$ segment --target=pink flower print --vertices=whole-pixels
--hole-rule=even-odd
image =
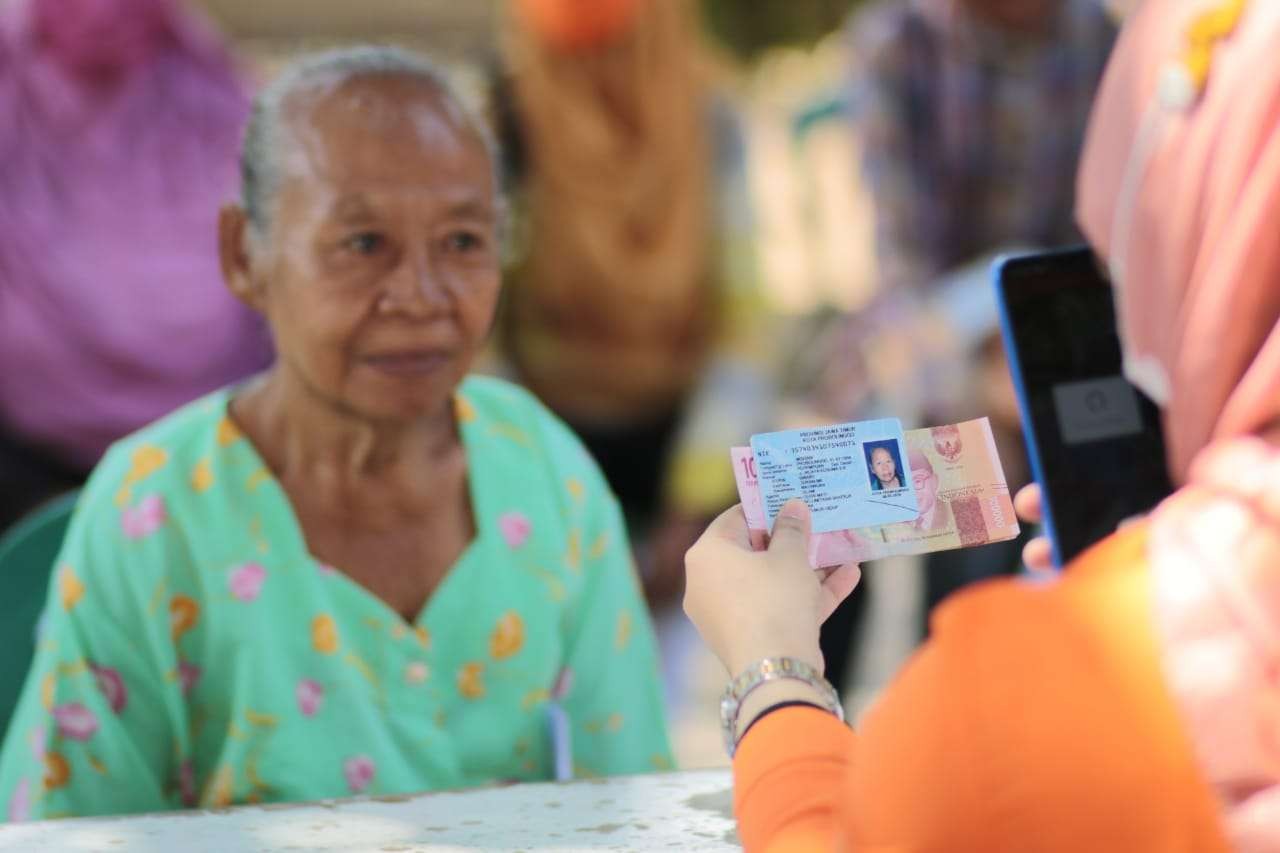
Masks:
[[[527,540],[531,532],[532,526],[527,516],[517,511],[503,513],[498,520],[498,526],[501,534],[509,547],[514,550],[520,548]]]
[[[300,711],[306,717],[314,716],[319,710],[324,696],[324,687],[318,682],[311,679],[301,679],[296,688],[296,696]]]
[[[118,671],[114,668],[89,664],[90,668],[93,673],[99,689],[105,696],[112,711],[117,715],[121,713],[126,706],[128,696],[126,687],[123,680]]]
[[[255,562],[250,562],[239,566],[232,570],[229,580],[229,584],[232,595],[240,601],[250,602],[257,598],[260,592],[262,585],[266,578],[266,571],[263,566]]]
[[[182,692],[184,696],[190,693],[198,681],[202,673],[202,668],[194,664],[185,661],[181,661],[178,666],[178,675]]]
[[[52,712],[60,734],[74,740],[85,741],[91,738],[98,728],[98,720],[95,714],[81,703],[75,702],[55,707]]]
[[[124,509],[121,516],[121,524],[124,535],[130,539],[140,539],[153,533],[161,527],[167,518],[167,513],[163,497],[154,494],[142,499],[136,506]]]
[[[197,803],[197,796],[194,770],[191,760],[187,759],[180,764],[178,774],[178,783],[182,801],[185,807],[194,807]]]
[[[37,765],[43,765],[45,761],[46,749],[46,730],[44,726],[38,726],[31,732],[28,741]]]
[[[30,786],[28,778],[22,778],[16,785],[8,806],[8,821],[13,822],[22,822],[30,819]]]
[[[572,669],[566,666],[561,669],[552,685],[550,692],[550,696],[553,701],[558,701],[566,696],[572,690],[574,673]]]
[[[351,792],[357,794],[363,792],[371,782],[374,776],[376,768],[372,759],[365,755],[361,755],[347,759],[343,766],[343,772]]]
[[[319,570],[322,574],[329,575],[335,574],[339,571],[331,565],[324,563],[317,563]]]

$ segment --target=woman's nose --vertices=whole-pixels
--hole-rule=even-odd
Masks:
[[[379,305],[385,311],[396,311],[414,316],[426,315],[438,310],[448,302],[447,290],[433,266],[428,252],[422,251],[407,253],[389,278]]]

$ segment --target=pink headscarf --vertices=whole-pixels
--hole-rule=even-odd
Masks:
[[[1186,485],[1151,518],[1149,550],[1155,610],[1166,676],[1205,776],[1219,796],[1228,838],[1238,850],[1280,850],[1280,451],[1250,435],[1275,421],[1280,409],[1280,2],[1251,0],[1235,21],[1236,4],[1215,0],[1147,0],[1122,34],[1096,104],[1079,181],[1079,219],[1095,248],[1110,261],[1116,282],[1128,373],[1164,401],[1171,470]],[[1204,91],[1189,69],[1210,58]],[[1195,50],[1191,34],[1217,33]]]
[[[1111,261],[1117,279],[1122,330],[1131,367],[1150,385],[1167,385],[1165,405],[1171,470],[1183,479],[1195,454],[1213,440],[1251,433],[1280,416],[1280,146],[1280,2],[1252,0],[1236,30],[1215,45],[1206,91],[1180,109],[1176,77],[1192,23],[1210,8],[1228,6],[1220,0],[1152,0],[1143,5],[1123,32],[1100,91],[1086,144],[1078,188],[1078,220],[1095,248]]]
[[[270,345],[260,321],[231,297],[222,283],[215,246],[218,206],[235,196],[239,139],[250,103],[228,53],[211,30],[173,0],[13,0],[0,8],[0,417],[6,429],[78,465],[91,465],[108,444],[187,401],[267,365]]]

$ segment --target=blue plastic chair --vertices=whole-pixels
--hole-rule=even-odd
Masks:
[[[36,625],[47,596],[49,580],[79,493],[73,492],[54,499],[34,511],[0,537],[0,581],[4,584],[5,594],[0,597],[0,734],[4,733],[18,699],[34,654]]]

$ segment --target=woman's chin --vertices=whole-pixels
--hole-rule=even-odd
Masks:
[[[395,392],[365,393],[347,401],[346,407],[362,419],[384,423],[408,423],[445,414],[452,417],[454,391],[457,383],[449,383],[429,388],[411,387]]]

